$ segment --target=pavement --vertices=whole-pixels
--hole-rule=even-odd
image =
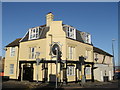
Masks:
[[[3,90],[6,89],[10,89],[14,90],[12,89],[18,90],[18,89],[22,90],[20,89],[24,90],[22,89],[27,90],[36,90],[41,88],[44,89],[42,88],[49,89],[55,89],[55,83],[46,83],[38,82],[38,83],[36,82],[22,81],[8,80],[10,81],[3,81],[2,84],[2,88]],[[118,83],[118,80],[113,80],[115,81],[105,82],[96,82],[98,81],[92,82],[87,82],[83,84],[79,83],[73,83],[63,84],[59,83],[58,86],[58,87],[60,90],[62,89],[67,90],[65,89],[72,90],[80,89],[87,88],[114,88],[112,89],[117,88],[114,90],[118,90],[117,89],[120,85],[120,83]]]

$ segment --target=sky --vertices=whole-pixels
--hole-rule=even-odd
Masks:
[[[5,46],[17,38],[19,38],[23,37],[29,28],[41,25],[43,25],[46,23],[45,16],[48,12],[52,12],[54,15],[54,20],[62,20],[64,24],[67,24],[72,26],[76,28],[81,31],[85,32],[89,32],[92,36],[92,41],[93,45],[111,54],[112,54],[112,39],[115,39],[114,44],[115,62],[117,66],[118,64],[118,3],[116,2],[71,2],[62,3],[58,2],[59,3],[51,2],[43,2],[21,2],[15,3],[11,2],[4,2],[2,5],[2,56],[5,56],[5,52],[3,49]]]

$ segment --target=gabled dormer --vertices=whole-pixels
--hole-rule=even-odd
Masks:
[[[91,35],[90,34],[86,32],[82,32],[73,27],[69,25],[63,24],[63,29],[66,33],[66,37],[71,39],[85,43],[89,44],[93,44],[91,42]]]
[[[81,32],[81,36],[82,36],[84,42],[90,44],[91,44],[91,35],[89,33],[85,32]]]
[[[64,25],[63,28],[64,28],[66,33],[66,37],[76,40],[76,28],[73,27],[69,25]]]
[[[38,27],[34,27],[36,28],[30,28],[29,31],[29,36],[28,40],[38,39],[40,36],[40,32],[42,28]]]
[[[46,27],[46,25],[40,25],[42,26],[35,27],[28,29],[28,30],[24,36],[20,41],[21,42],[33,40],[41,39],[46,38],[46,34],[49,30],[49,27]]]

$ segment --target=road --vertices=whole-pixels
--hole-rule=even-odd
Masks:
[[[67,85],[59,84],[58,86],[60,87],[57,87],[61,90],[63,89],[64,90],[78,90],[87,88],[91,89],[94,88],[94,89],[96,88],[98,90],[97,88],[101,88],[100,90],[104,89],[102,88],[107,88],[107,90],[109,89],[110,90],[114,90],[112,89],[117,90],[120,85],[120,83],[118,83],[118,80],[114,80],[116,81],[104,82],[87,82],[81,85],[80,83],[68,83]],[[6,81],[2,82],[2,88],[3,90],[6,89],[14,89],[19,90],[17,89],[24,90],[36,90],[41,88],[50,89],[48,90],[53,89],[55,88],[55,84],[45,83],[37,82],[39,83],[35,82],[22,81],[8,80],[10,81]]]

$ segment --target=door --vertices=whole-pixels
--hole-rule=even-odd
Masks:
[[[44,72],[43,82],[46,82],[48,79],[48,64],[47,63],[43,63],[42,65],[42,69]]]
[[[25,80],[32,81],[33,79],[33,67],[28,66],[24,65],[23,68],[23,80]]]
[[[46,82],[48,78],[47,79],[48,75],[48,68],[45,68],[44,74],[45,80],[44,81]]]

